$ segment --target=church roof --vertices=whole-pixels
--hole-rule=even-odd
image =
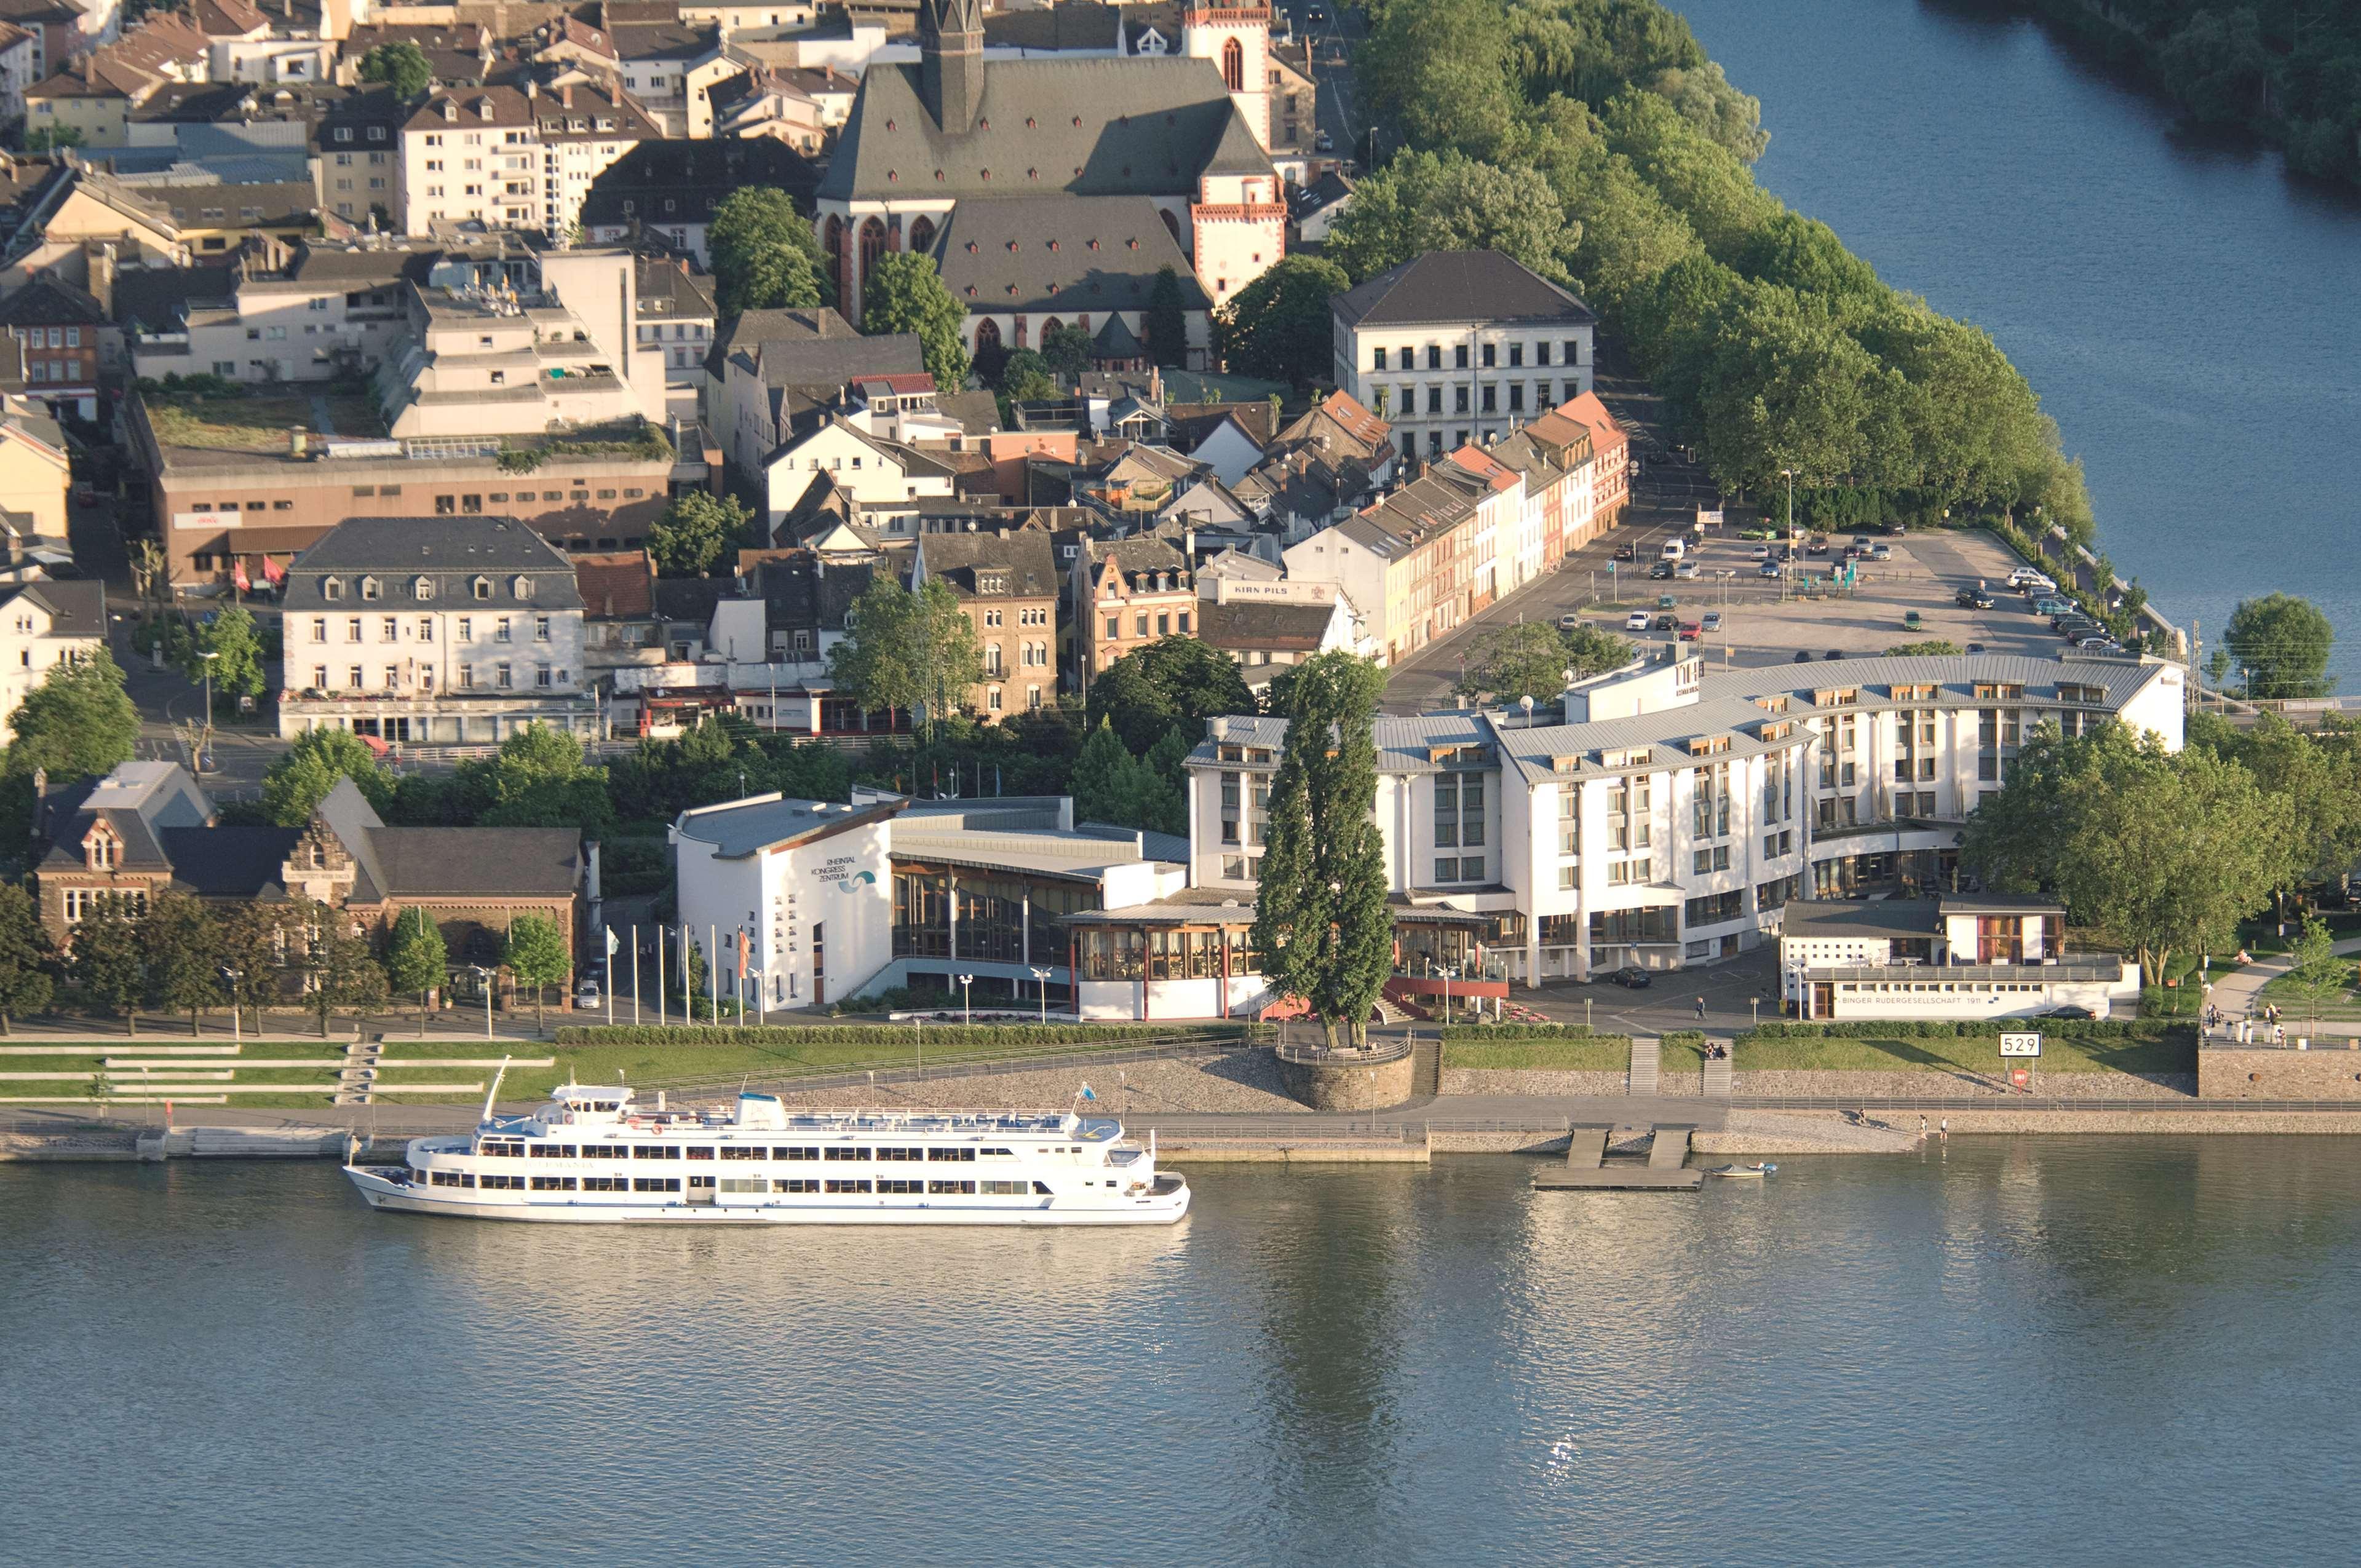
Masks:
[[[1170,266],[1180,282],[1183,310],[1206,310],[1209,303],[1187,258],[1149,199],[1137,196],[1038,195],[1026,197],[962,200],[951,212],[935,250],[939,271],[953,298],[972,312],[1106,312],[1146,309],[1159,269]]]
[[[1204,173],[1272,175],[1274,170],[1211,62],[1200,59],[1148,58],[984,60],[976,126],[963,134],[946,134],[924,104],[917,66],[875,65],[869,70],[818,195],[824,199],[854,200],[940,196],[965,198],[1064,192],[1083,195],[1194,195]]]

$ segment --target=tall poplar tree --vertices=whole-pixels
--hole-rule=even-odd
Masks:
[[[1279,993],[1301,997],[1322,1019],[1331,1046],[1365,1041],[1367,1016],[1392,969],[1392,930],[1380,837],[1373,817],[1378,770],[1372,724],[1385,678],[1375,663],[1339,651],[1317,655],[1299,666],[1290,685],[1290,731],[1271,791],[1253,941],[1267,978]]]

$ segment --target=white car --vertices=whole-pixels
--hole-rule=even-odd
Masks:
[[[575,1005],[579,1010],[595,1010],[602,1004],[601,990],[595,980],[585,980],[578,984],[575,998]]]
[[[1583,624],[1581,616],[1576,613],[1569,613],[1560,617],[1557,622],[1557,629],[1563,632],[1569,632],[1576,630]]]
[[[1722,625],[1722,619],[1719,611],[1708,611],[1703,616],[1701,624],[1703,631],[1709,633],[1719,632]]]
[[[1701,574],[1701,567],[1695,562],[1684,561],[1675,565],[1674,577],[1679,580],[1691,580],[1698,578]]]
[[[1623,628],[1628,631],[1647,631],[1651,626],[1651,617],[1646,611],[1634,611],[1628,615]]]
[[[1772,546],[1766,543],[1757,545],[1752,553],[1752,559],[1759,561],[1765,561],[1771,559],[1773,555]]]

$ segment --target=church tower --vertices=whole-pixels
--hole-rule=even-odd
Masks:
[[[921,60],[921,97],[945,133],[964,134],[973,128],[979,114],[983,83],[982,0],[920,0],[917,21]]]
[[[1184,0],[1181,48],[1184,56],[1213,62],[1258,144],[1268,152],[1270,147],[1270,12],[1266,5],[1237,0],[1226,5],[1215,0]]]

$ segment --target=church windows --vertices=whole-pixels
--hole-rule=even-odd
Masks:
[[[922,253],[929,251],[937,236],[936,226],[931,217],[920,216],[915,220],[910,231],[909,246],[913,251]]]
[[[873,216],[863,222],[860,230],[860,278],[864,283],[872,275],[879,258],[885,251],[887,241],[886,230],[883,222]]]
[[[1225,42],[1222,55],[1222,71],[1226,88],[1231,93],[1242,92],[1244,76],[1244,52],[1240,41],[1234,38]]]

